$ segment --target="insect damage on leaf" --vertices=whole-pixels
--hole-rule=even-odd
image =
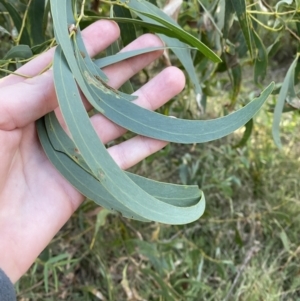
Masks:
[[[108,89],[116,93],[117,94],[119,94],[119,91],[115,89],[110,86],[103,80],[97,75],[95,75],[95,78],[99,81]]]
[[[84,71],[84,76],[88,84],[94,85],[94,86],[98,88],[105,93],[115,95],[115,97],[120,98],[119,94],[118,96],[118,91],[108,85],[98,76],[97,75],[91,76],[87,70]]]

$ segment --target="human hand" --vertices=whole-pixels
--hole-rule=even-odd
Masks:
[[[37,137],[35,121],[54,109],[59,117],[58,103],[55,95],[51,69],[39,76],[38,73],[52,61],[54,50],[51,49],[20,68],[17,72],[34,77],[29,79],[14,75],[8,76],[0,80],[0,230],[0,266],[14,283],[21,277],[64,224],[83,201],[84,197],[61,176],[46,157]],[[134,93],[139,97],[135,102],[142,107],[153,110],[159,107],[177,94],[183,89],[185,82],[182,72],[174,67],[168,67]],[[139,136],[135,137],[108,149],[109,153],[122,169],[126,169],[165,146],[166,142]],[[92,57],[105,48],[119,37],[119,27],[113,22],[103,20],[95,23],[83,31],[83,36],[87,49]],[[115,64],[104,69],[109,79],[109,86],[117,88],[136,73],[161,55],[161,51],[155,51]],[[125,130],[99,114],[92,117],[92,122],[101,140],[106,143],[124,134]],[[125,50],[130,50],[148,47],[157,47],[162,46],[162,42],[154,35],[146,34],[127,46]],[[88,110],[90,104],[83,100]]]

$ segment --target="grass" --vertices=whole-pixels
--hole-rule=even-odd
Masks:
[[[113,301],[229,301],[300,301],[300,248],[299,237],[300,211],[300,168],[299,115],[284,114],[282,130],[283,151],[276,149],[271,136],[272,114],[266,112],[267,105],[255,119],[254,131],[246,146],[238,148],[234,147],[242,138],[242,129],[231,135],[214,142],[196,145],[170,145],[160,152],[145,160],[132,170],[137,173],[158,180],[175,183],[198,184],[204,191],[207,203],[205,214],[197,221],[188,225],[174,226],[152,223],[142,223],[125,219],[97,206],[88,200],[82,205],[16,285],[18,301],[53,301],[59,300],[94,301],[98,300]],[[226,78],[213,83],[214,79],[206,81],[206,91],[221,96],[209,98],[207,109],[210,118],[214,118],[228,108],[228,75],[225,71]],[[168,114],[187,118],[198,117],[196,103],[187,101],[194,97],[192,87],[188,86],[183,94],[160,111]],[[247,98],[249,94],[256,95],[256,88],[251,85],[253,75],[246,72],[243,90],[239,96]],[[289,62],[282,68],[276,66],[268,76],[281,83]],[[147,78],[148,73],[142,73],[137,80],[138,84]],[[292,47],[289,39],[287,43],[289,60]],[[199,70],[205,75],[207,69],[200,64]],[[269,105],[274,104],[275,99],[269,98]],[[151,76],[156,67],[152,65]],[[2,55],[7,52],[1,47]]]
[[[282,129],[284,148],[281,152],[275,148],[271,135],[272,114],[262,111],[256,118],[254,131],[246,146],[238,149],[233,147],[241,138],[241,130],[226,138],[210,143],[195,146],[171,145],[160,153],[149,158],[137,166],[134,171],[155,179],[180,183],[197,184],[205,191],[207,206],[204,216],[192,224],[181,226],[172,226],[153,223],[144,223],[128,220],[97,207],[91,202],[86,201],[36,261],[33,266],[17,285],[19,300],[112,300],[182,301],[215,300],[249,300],[253,301],[300,300],[299,255],[300,192],[299,127],[295,116],[285,115],[286,124]]]

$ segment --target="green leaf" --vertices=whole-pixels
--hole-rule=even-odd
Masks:
[[[267,48],[268,58],[269,59],[273,57],[278,51],[282,45],[281,37],[280,33],[276,38],[274,42]]]
[[[158,8],[147,1],[132,0],[128,2],[126,1],[121,1],[125,6],[132,10],[140,17],[145,21],[149,22],[151,20],[155,21],[154,25],[155,24],[159,24],[163,25],[174,33],[175,37],[180,40],[191,46],[196,48],[206,56],[214,62],[221,62],[221,59],[217,55],[198,39],[182,29],[174,20],[163,12]]]
[[[96,237],[98,233],[100,228],[104,226],[106,223],[106,219],[109,214],[112,214],[112,211],[104,208],[102,209],[101,209],[97,215],[97,217],[94,232],[92,240],[90,247],[90,249],[92,249],[94,245],[96,238]]]
[[[118,23],[131,23],[136,25],[142,27],[146,28],[156,33],[164,35],[175,39],[181,41],[186,44],[182,44],[178,46],[176,45],[175,47],[191,49],[188,46],[199,49],[195,46],[195,41],[197,46],[198,43],[201,42],[192,36],[190,36],[194,38],[190,41],[191,42],[193,43],[189,44],[189,39],[188,39],[183,35],[178,36],[178,33],[167,27],[160,25],[158,22],[154,21],[147,17],[140,14],[140,17],[144,20],[142,21],[138,19],[132,19],[117,17],[101,17],[101,20],[102,19],[112,20]],[[98,20],[100,17],[98,15],[96,18],[90,17],[87,18],[89,19],[93,19]],[[218,61],[220,60],[218,57]],[[213,55],[217,56],[216,54]],[[204,44],[203,45],[206,47]]]
[[[55,116],[54,111],[45,117],[45,124],[42,119],[37,122],[37,127],[40,140],[47,155],[53,164],[70,183],[83,194],[100,205],[110,210],[114,210],[122,213],[125,217],[139,219],[137,220],[148,221],[123,206],[105,190],[101,184],[92,173],[90,169],[87,165],[73,142],[64,131]],[[134,182],[147,192],[166,203],[181,206],[188,206],[193,204],[201,197],[202,193],[197,186],[187,186],[161,183],[126,172],[125,172]]]
[[[122,52],[104,57],[96,60],[94,62],[98,68],[103,68],[121,61],[143,54],[155,51],[168,49],[168,47],[149,47],[147,48],[146,48],[135,50],[130,51]]]
[[[50,2],[49,0],[45,0],[47,1],[44,9],[42,28],[42,32],[44,32],[46,34],[47,27],[48,25],[50,10]]]
[[[199,218],[202,214],[204,209],[203,202],[198,202],[188,207],[179,207],[161,202],[148,194],[128,178],[119,168],[107,152],[104,146],[100,141],[90,122],[90,121],[83,105],[72,74],[68,68],[60,48],[58,46],[54,58],[53,73],[54,71],[55,86],[62,114],[70,132],[79,151],[96,178],[110,194],[114,197],[124,206],[130,210],[147,219],[165,223],[178,224],[187,223]],[[80,119],[80,124],[76,121]]]
[[[77,60],[81,60],[88,70],[91,70],[93,74],[94,82],[97,85],[103,87],[103,91],[100,89],[100,93],[105,96],[108,94],[114,95],[117,93],[119,98],[120,97],[128,101],[136,100],[136,96],[129,95],[118,91],[110,87],[106,84],[107,78],[103,71],[95,65],[88,55],[87,51],[85,48],[81,34],[80,30],[78,28],[76,36],[77,36],[76,44],[77,42],[76,53]],[[84,83],[84,79],[81,75],[82,83]],[[86,93],[89,93],[86,88]],[[93,101],[91,97],[90,97],[91,100],[93,104]],[[72,48],[74,46],[68,45]],[[102,94],[104,90],[106,93]]]
[[[263,104],[273,89],[274,83],[270,84],[260,96],[238,111],[224,117],[213,120],[207,120],[203,121],[176,119],[153,112],[142,108],[130,102],[126,101],[120,96],[115,97],[112,92],[107,89],[104,93],[100,84],[92,74],[90,74],[81,57],[77,56],[81,70],[85,78],[85,86],[80,86],[83,91],[88,90],[90,95],[85,94],[91,104],[109,119],[135,133],[145,136],[161,140],[180,143],[200,143],[218,139],[227,135],[247,123],[260,108]]]
[[[181,29],[177,23],[172,18],[168,16],[157,7],[146,1],[133,0],[128,2],[124,1],[124,5],[129,7],[131,9],[144,21],[155,25],[162,24],[167,28],[170,29],[173,35],[162,33],[164,32],[158,32],[161,39],[165,42],[168,47],[172,48],[172,50],[181,62],[188,74],[195,87],[196,96],[196,100],[199,107],[202,107],[204,96],[192,61],[190,49],[185,48],[185,43],[193,47],[195,47],[202,53],[214,62],[220,62],[221,60],[217,55],[198,39]]]
[[[286,99],[286,101],[290,106],[299,110],[300,108],[300,102],[299,93],[296,93],[295,88],[295,79],[299,79],[300,72],[299,71],[299,60],[300,54],[297,54],[298,59],[290,78],[288,92]],[[295,75],[298,74],[298,76]]]
[[[122,171],[119,168],[107,152],[104,146],[100,141],[92,126],[82,103],[76,83],[73,76],[77,79],[78,84],[82,87],[82,75],[74,56],[74,50],[69,38],[67,24],[71,24],[67,21],[67,7],[68,3],[56,0],[52,0],[51,5],[53,18],[56,29],[56,36],[67,57],[67,63],[59,45],[55,53],[53,69],[55,82],[55,86],[61,110],[64,118],[76,145],[76,147],[96,179],[100,182],[107,192],[118,200],[120,204],[135,212],[144,218],[167,223],[185,223],[196,219],[203,213],[204,207],[204,200],[203,198],[186,207],[171,205],[160,201],[149,195],[137,185]],[[83,56],[76,53],[77,58],[84,62]],[[105,94],[108,92],[104,86],[100,85]],[[68,64],[72,68],[73,75],[68,67]],[[76,121],[81,120],[80,124]]]
[[[197,187],[181,186],[163,183],[159,183],[122,171],[115,163],[98,137],[91,123],[80,97],[78,85],[91,104],[100,112],[117,123],[137,133],[163,140],[189,143],[209,141],[223,136],[246,123],[257,112],[273,89],[274,84],[270,84],[260,96],[242,109],[227,116],[215,120],[205,121],[195,121],[175,119],[143,109],[134,104],[130,96],[115,90],[106,85],[104,75],[89,57],[83,43],[80,30],[72,32],[70,38],[68,30],[69,24],[75,24],[70,1],[62,0],[51,0],[51,8],[56,37],[58,45],[55,51],[53,69],[55,87],[62,115],[71,134],[73,142],[65,133],[58,122],[54,113],[47,115],[44,120],[39,120],[37,126],[40,139],[47,155],[60,172],[82,193],[108,209],[119,211],[127,217],[142,220],[152,220],[165,223],[177,224],[188,223],[200,217],[204,211],[205,201],[202,193]]]
[[[258,52],[255,59],[254,74],[254,82],[257,84],[261,83],[265,78],[266,76],[268,64],[268,55],[265,47],[261,39],[255,30],[252,31],[254,41],[256,45]]]
[[[234,7],[231,1],[226,0],[225,3],[225,13],[223,35],[226,40],[229,36],[229,32],[232,26],[234,19],[234,14],[235,12]]]
[[[36,45],[32,47],[31,48],[31,49],[34,55],[35,54],[39,54],[43,52],[45,50],[51,45],[52,41],[52,39],[46,41],[41,44]]]
[[[252,45],[250,29],[251,29],[247,16],[246,7],[246,1],[244,0],[231,0],[233,8],[234,8],[238,18],[244,37],[246,41],[247,46],[250,53],[250,56],[253,57],[253,49]]]
[[[137,38],[136,33],[135,27],[132,23],[129,22],[120,24],[121,38],[124,47],[133,41]],[[131,12],[126,8],[122,6],[116,5],[114,5],[113,8],[114,13],[116,17],[126,18],[128,19],[132,19]]]
[[[33,54],[29,46],[27,45],[19,45],[12,47],[6,54],[3,59],[6,60],[16,58],[27,59],[31,57],[32,57]]]
[[[290,252],[290,242],[288,237],[285,231],[283,229],[279,234],[279,236],[281,240],[283,245],[286,252]]]
[[[106,50],[106,57],[99,61],[101,61],[102,64],[104,60],[110,56],[115,56],[120,50],[118,41],[114,41]],[[120,91],[124,93],[131,94],[135,91],[134,90],[129,79],[119,88],[119,92]],[[95,60],[94,62],[99,69],[104,68],[98,65]],[[109,63],[108,65],[110,65]]]
[[[272,128],[272,132],[274,141],[277,147],[281,149],[282,147],[280,136],[279,131],[280,133],[280,125],[281,117],[287,97],[294,94],[294,76],[295,68],[297,64],[299,56],[299,54],[298,54],[290,66],[284,79],[278,98],[274,111],[273,123]]]
[[[241,86],[242,82],[242,69],[240,64],[238,63],[231,68],[231,70],[233,81],[233,85],[232,94],[231,99],[232,97],[231,107],[234,107],[235,104],[240,91]]]
[[[5,8],[9,14],[12,19],[15,26],[17,29],[19,33],[22,27],[22,19],[15,7],[10,3],[6,0],[0,0],[0,2]],[[26,26],[23,30],[22,35],[20,40],[20,44],[29,45],[31,45],[30,41],[30,37],[27,31]]]
[[[44,22],[45,4],[45,0],[32,0],[28,11],[26,26],[31,38],[31,45],[35,45],[42,44],[45,40],[45,35],[43,30],[44,28]]]
[[[203,104],[202,100],[204,96],[202,90],[202,88],[199,82],[199,80],[194,67],[191,55],[191,50],[187,48],[183,48],[185,44],[180,41],[177,40],[166,36],[160,35],[159,35],[167,45],[171,48],[174,53],[178,58],[182,64],[189,76],[195,88],[196,98],[197,103],[199,106]]]
[[[10,37],[11,37],[11,33],[3,27],[1,25],[0,27],[0,32],[1,36],[5,34],[6,34]]]
[[[246,145],[247,142],[251,135],[253,128],[253,119],[251,119],[245,126],[245,130],[242,138],[239,143],[234,146],[236,148],[242,147]]]
[[[142,221],[147,221],[147,219],[144,219],[120,204],[103,188],[101,184],[93,175],[86,172],[79,164],[75,164],[73,160],[77,158],[72,159],[62,152],[56,151],[51,144],[49,139],[43,118],[37,121],[37,128],[40,141],[47,156],[52,163],[61,174],[79,191],[88,198],[92,200],[98,204],[110,210],[121,212],[123,216],[136,219]],[[52,126],[52,132],[54,129]]]
[[[103,87],[97,78],[89,70],[86,64],[88,57],[84,61],[81,55],[77,54],[76,57],[80,70],[77,74],[76,78],[80,87],[89,101],[97,110],[116,123],[138,134],[166,141],[182,143],[196,143],[205,142],[220,138],[227,135],[247,123],[260,108],[263,104],[273,89],[274,83],[270,84],[261,94],[259,98],[256,99],[240,110],[227,116],[213,120],[208,120],[202,121],[175,119],[142,108],[128,101],[114,91]],[[82,84],[82,73],[84,77],[84,84]],[[81,37],[77,34],[77,40]],[[74,49],[78,54],[78,48]]]
[[[134,182],[150,194],[154,195],[157,198],[167,203],[172,203],[180,205],[179,201],[183,205],[191,204],[201,196],[201,192],[197,186],[187,186],[163,183],[161,183],[132,174],[128,172],[125,172]],[[95,179],[90,169],[78,151],[74,143],[65,132],[59,123],[54,113],[52,112],[45,117],[45,127],[46,125],[49,140],[52,147],[57,153],[57,155],[65,154],[85,171],[82,178],[81,182],[89,186],[91,180]],[[97,190],[99,195],[103,197],[104,191]],[[45,145],[49,145],[49,142],[45,141]],[[89,179],[92,175],[93,179]],[[99,186],[100,182],[98,182]]]
[[[276,13],[277,12],[278,12],[280,6],[284,5],[282,4],[291,5],[293,2],[293,0],[281,0],[280,2],[279,0],[275,6]]]
[[[158,274],[153,271],[153,270],[144,268],[146,269],[144,269],[141,270],[145,277],[153,278],[153,279],[157,285],[158,294],[163,297],[163,300],[169,301],[178,300],[179,298],[178,293],[174,288],[167,284],[165,280]]]
[[[168,16],[167,16],[159,9],[146,1],[142,3],[130,1],[128,5],[131,7],[138,8],[142,5],[141,9],[145,9],[149,11],[153,11],[162,17],[167,19],[173,27],[175,26],[177,31],[179,30],[183,33],[180,35],[166,27],[159,25],[160,23],[140,13],[135,10],[136,14],[144,21],[134,19],[130,19],[112,18],[117,22],[131,22],[150,29],[159,34],[160,38],[171,48],[182,64],[186,70],[189,76],[195,87],[196,93],[196,99],[198,104],[202,103],[202,100],[204,97],[193,63],[191,56],[190,50],[185,43],[189,43],[185,37],[186,33]],[[189,35],[190,38],[196,45],[200,43],[204,48],[210,50],[203,44],[193,36]],[[219,62],[220,60],[218,56],[213,52],[211,52],[213,56],[217,57]],[[193,46],[194,44],[190,45]]]

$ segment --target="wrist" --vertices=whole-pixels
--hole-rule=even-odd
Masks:
[[[1,300],[6,301],[15,301],[16,299],[16,297],[14,287],[11,281],[1,268],[0,269],[0,294]]]

